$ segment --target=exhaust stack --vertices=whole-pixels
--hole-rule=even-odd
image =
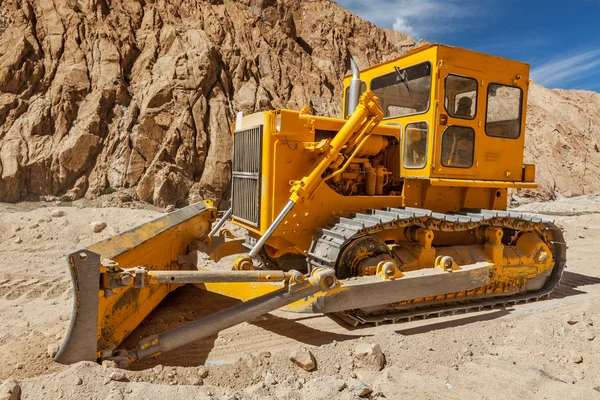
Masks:
[[[359,100],[361,83],[360,76],[360,72],[357,64],[352,57],[350,61],[352,73],[352,78],[350,82],[349,89],[349,94],[348,109],[346,112],[347,117],[351,115],[355,110],[358,104]]]

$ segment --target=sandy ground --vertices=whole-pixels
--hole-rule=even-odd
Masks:
[[[110,201],[78,202],[69,205],[48,203],[0,204],[0,380],[16,379],[22,388],[22,398],[132,398],[165,397],[255,399],[270,398],[312,399],[352,399],[362,395],[372,398],[454,398],[509,399],[600,398],[600,279],[598,242],[600,238],[600,197],[589,197],[523,205],[519,210],[553,216],[564,229],[569,246],[567,267],[561,287],[548,300],[499,309],[401,324],[351,328],[330,317],[274,312],[157,359],[147,360],[126,371],[124,381],[110,380],[108,376],[118,370],[88,363],[65,366],[55,363],[47,354],[48,344],[59,344],[68,327],[72,294],[65,259],[67,253],[156,217],[163,212],[149,206],[127,203],[125,209],[113,196]],[[172,294],[128,339],[125,348],[150,333],[158,325],[170,328],[235,304],[234,300],[185,286]],[[378,343],[386,357],[386,366],[381,372],[357,366],[353,352],[358,343]],[[317,364],[316,371],[306,372],[289,361],[290,351],[305,346],[314,354]],[[89,225],[93,221],[107,222],[107,228],[100,233],[93,233]],[[65,211],[63,216],[51,216],[55,210]]]

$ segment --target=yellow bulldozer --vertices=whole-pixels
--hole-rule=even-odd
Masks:
[[[313,115],[307,107],[299,112],[281,109],[237,116],[233,131],[231,208],[217,221],[217,209],[208,201],[194,204],[68,255],[75,296],[71,325],[55,360],[66,363],[88,360],[114,360],[121,368],[143,358],[156,356],[280,308],[293,312],[334,314],[351,325],[393,322],[536,300],[548,296],[559,283],[566,260],[566,246],[562,232],[552,221],[507,211],[507,189],[535,188],[535,166],[523,163],[529,68],[527,64],[443,45],[428,45],[386,62],[360,71],[352,61],[352,74],[344,79],[343,119]],[[166,332],[143,338],[133,350],[118,347],[170,292],[186,284],[242,300],[234,306]],[[214,262],[228,257],[236,260],[224,271],[180,261],[198,241]],[[226,220],[246,230],[244,237],[236,237],[222,225]]]

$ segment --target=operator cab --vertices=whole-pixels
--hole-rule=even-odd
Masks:
[[[400,57],[360,71],[361,91],[369,89],[378,97],[384,113],[383,124],[400,126],[401,132],[401,151],[400,176],[404,178],[427,178],[432,182],[446,179],[519,182],[534,182],[534,165],[523,166],[523,157],[525,118],[529,80],[529,66],[523,63],[444,45],[429,45],[414,50]],[[350,75],[345,80],[344,118],[347,118]]]

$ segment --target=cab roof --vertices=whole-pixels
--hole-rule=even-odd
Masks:
[[[447,49],[465,52],[469,52],[486,56],[522,64],[523,65],[529,66],[529,64],[514,60],[502,57],[495,56],[484,53],[462,48],[438,43],[434,43],[418,47],[403,54],[398,57],[376,64],[360,70],[361,72],[365,72],[388,64],[393,63],[399,60],[404,59],[424,51],[434,48],[440,48],[442,47]],[[351,73],[344,75],[344,79],[350,78],[352,75]]]

